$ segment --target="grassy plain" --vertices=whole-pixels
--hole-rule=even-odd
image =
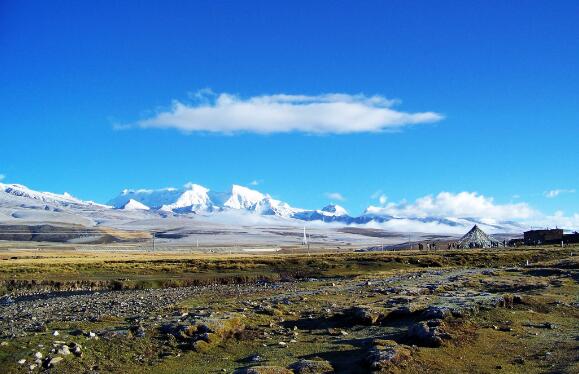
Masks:
[[[113,315],[94,321],[49,321],[46,331],[2,340],[7,343],[0,347],[0,365],[4,372],[27,372],[31,354],[42,346],[46,355],[56,340],[80,342],[83,346],[83,357],[69,356],[49,371],[71,373],[86,372],[217,373],[264,365],[285,368],[302,358],[327,360],[337,373],[371,372],[366,356],[375,339],[388,339],[412,352],[410,357],[394,365],[382,368],[380,372],[463,372],[478,373],[501,372],[575,372],[579,369],[577,335],[579,292],[577,273],[579,247],[543,247],[506,250],[404,251],[399,252],[223,255],[184,253],[150,253],[17,250],[0,252],[0,281],[5,292],[16,294],[37,290],[60,290],[97,289],[128,290],[219,284],[223,287],[200,287],[198,293],[156,312],[145,325],[146,337],[121,336],[96,340],[71,335],[74,330],[105,332],[109,330],[128,330],[133,322]],[[418,313],[396,316],[391,311],[402,306],[429,302],[470,293],[501,298],[519,295],[520,303],[482,309],[475,314],[447,320],[453,338],[439,347],[430,347],[408,338],[408,326],[421,320]],[[206,350],[192,349],[188,343],[173,341],[159,329],[167,321],[188,321],[180,314],[201,315],[208,312],[214,317],[242,316],[244,330],[222,339]],[[347,309],[360,305],[381,315],[379,322],[367,325],[344,318]],[[272,287],[255,287],[255,281],[267,281]],[[60,339],[50,335],[53,330],[62,331]],[[26,365],[16,364],[19,359],[27,359]],[[256,356],[262,358],[258,363],[249,360]]]

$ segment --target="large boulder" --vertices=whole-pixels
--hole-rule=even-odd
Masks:
[[[452,338],[446,331],[446,326],[442,320],[430,320],[428,321],[424,321],[418,322],[410,326],[408,330],[408,337],[420,345],[434,347],[438,347],[442,345],[444,340]]]
[[[372,371],[379,371],[392,372],[396,368],[400,366],[411,357],[411,351],[407,348],[402,346],[391,340],[379,340],[374,343],[374,347],[370,349],[366,358],[366,362]]]
[[[172,325],[170,324],[161,326],[160,331],[174,338],[167,339],[169,343],[174,345],[175,340],[183,342],[195,351],[204,352],[209,350],[224,340],[232,337],[245,329],[245,324],[240,316],[233,314],[218,318],[212,317],[205,317],[197,319],[193,324],[178,324]]]
[[[446,319],[452,316],[452,311],[449,307],[443,306],[430,306],[424,310],[421,314],[422,318],[427,320],[434,319]]]
[[[383,318],[383,314],[368,307],[355,307],[348,309],[344,312],[344,316],[351,321],[352,324],[368,325],[372,325],[376,324]]]
[[[297,374],[330,374],[335,372],[332,366],[328,361],[324,360],[310,360],[302,359],[288,367],[293,370]]]

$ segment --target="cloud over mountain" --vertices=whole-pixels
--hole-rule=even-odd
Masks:
[[[170,109],[160,112],[149,118],[140,121],[136,124],[142,128],[174,128],[188,133],[200,132],[233,134],[246,132],[264,134],[297,132],[312,134],[340,134],[378,132],[397,129],[408,126],[439,121],[443,118],[441,114],[429,111],[412,113],[400,111],[393,108],[399,102],[378,95],[372,96],[335,93],[316,95],[293,95],[281,94],[257,96],[246,98],[227,93],[215,94],[207,89],[194,94],[192,103],[174,101]]]
[[[372,207],[368,208],[368,213],[375,213],[386,214],[397,217],[411,218],[416,217],[420,218],[433,216],[440,217],[465,217],[482,218],[500,220],[509,220],[526,219],[533,216],[537,213],[527,203],[505,204],[499,204],[495,203],[493,198],[482,195],[475,192],[461,192],[457,193],[445,192],[441,192],[434,196],[429,195],[416,199],[414,203],[409,203],[405,201],[397,203],[389,203],[381,207]]]

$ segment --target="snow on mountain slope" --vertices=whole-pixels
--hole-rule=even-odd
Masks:
[[[237,185],[233,185],[231,189],[230,195],[223,205],[226,207],[234,209],[240,209],[255,210],[256,205],[260,202],[266,198],[266,196],[260,192],[241,186]]]
[[[163,207],[161,206],[171,204],[177,201],[182,192],[183,191],[173,188],[166,188],[162,189],[140,189],[136,190],[128,189],[123,190],[118,196],[109,201],[109,204],[116,208],[121,208],[131,199],[139,202],[153,209]]]
[[[209,212],[215,210],[215,205],[209,195],[209,189],[197,184],[188,184],[174,203],[163,205],[160,209],[164,211],[192,212],[205,211]]]
[[[148,210],[151,209],[147,206],[135,200],[131,199],[120,209],[127,210]]]
[[[79,205],[89,205],[105,207],[105,205],[98,204],[91,201],[84,201],[76,198],[66,192],[62,194],[57,194],[49,192],[41,192],[30,189],[28,187],[18,184],[4,184],[0,183],[0,191],[15,197],[31,199],[44,203],[54,203],[64,205],[68,205],[72,204]]]
[[[321,209],[322,213],[327,215],[334,216],[348,216],[348,214],[347,210],[339,205],[334,204],[330,204]]]

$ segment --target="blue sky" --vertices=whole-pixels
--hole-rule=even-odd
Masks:
[[[383,194],[391,201],[412,200],[434,193],[470,191],[493,197],[496,204],[525,203],[547,215],[559,210],[570,216],[579,210],[579,157],[579,1],[474,2],[454,1],[276,2],[170,1],[124,2],[100,1],[82,2],[4,1],[0,3],[0,173],[7,183],[22,183],[32,188],[57,192],[67,191],[79,197],[105,202],[124,188],[157,188],[195,182],[220,191],[235,183],[246,185],[259,180],[258,189],[300,207],[320,207],[330,202],[327,193],[340,193],[346,200],[337,202],[357,214]],[[412,114],[430,112],[441,117],[415,125],[378,123],[378,131],[359,131],[337,111],[337,121],[348,130],[308,131],[307,122],[291,131],[257,131],[240,127],[228,132],[207,130],[221,118],[220,110],[196,132],[196,110],[201,104],[215,109],[219,94],[229,94],[239,103],[278,94],[303,95],[318,103],[323,95],[341,93],[371,114],[385,108],[366,103],[373,96],[401,101],[385,109]],[[176,100],[192,111],[182,124],[142,125],[164,113],[172,116]],[[195,92],[212,90],[205,104],[195,99]],[[565,190],[551,197],[544,196],[550,190]],[[328,109],[310,115],[325,117]]]

